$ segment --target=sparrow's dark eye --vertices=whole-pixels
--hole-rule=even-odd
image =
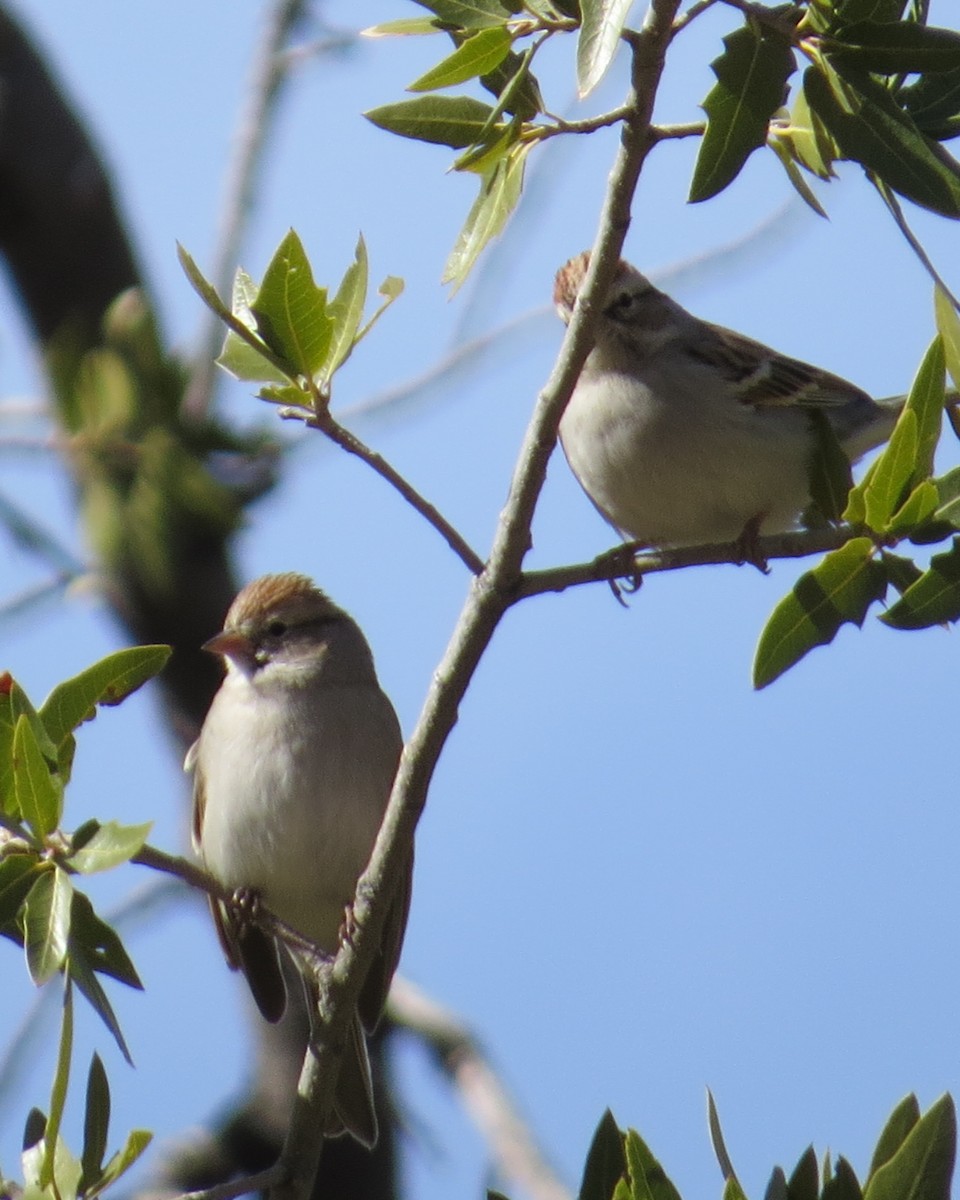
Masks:
[[[278,619],[269,622],[266,628],[268,635],[279,638],[285,634],[288,627],[286,623]]]
[[[609,316],[615,319],[627,319],[633,314],[641,298],[641,294],[635,291],[623,291],[616,296],[607,307],[606,311]]]

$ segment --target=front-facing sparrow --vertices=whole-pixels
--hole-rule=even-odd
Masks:
[[[851,462],[890,437],[901,403],[877,403],[854,385],[727,329],[698,319],[654,286],[632,266],[621,261],[596,323],[596,339],[560,424],[560,440],[573,473],[603,516],[626,538],[657,547],[716,543],[792,529],[810,504],[810,475],[818,444],[812,414],[824,415]],[[590,259],[586,252],[568,262],[556,275],[554,298],[560,317],[568,323]]]
[[[336,953],[358,879],[369,860],[395,776],[403,741],[394,709],[378,683],[370,648],[357,624],[304,576],[293,573],[263,576],[242,589],[231,607],[222,630],[204,648],[223,657],[227,672],[185,765],[195,770],[194,837],[205,867],[225,886],[258,897],[268,909],[327,953]],[[337,1081],[334,1118],[326,1134],[348,1132],[367,1147],[376,1143],[377,1129],[364,1029],[371,1031],[379,1018],[401,949],[410,896],[412,858],[391,909],[379,953],[365,983]],[[277,941],[226,905],[212,902],[213,916],[229,963],[244,972],[264,1018],[279,1021],[287,1001]],[[313,975],[300,958],[310,1006]]]

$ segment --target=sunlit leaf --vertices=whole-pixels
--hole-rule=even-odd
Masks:
[[[329,380],[352,352],[362,318],[368,287],[368,259],[364,240],[361,234],[358,240],[353,261],[347,269],[335,296],[329,305],[328,312],[333,321],[333,328],[329,350],[323,374],[323,381]]]
[[[771,116],[784,102],[787,80],[796,67],[789,39],[763,25],[749,23],[724,38],[725,51],[710,65],[718,80],[702,105],[707,115],[707,129],[701,141],[688,199],[692,202],[706,200],[726,188],[739,173],[750,153],[766,143]]]
[[[395,36],[417,36],[437,33],[439,29],[438,24],[430,18],[400,18],[372,26],[361,31],[361,36],[372,38],[377,38]]]
[[[405,101],[386,105],[366,112],[364,116],[380,128],[401,136],[430,143],[447,145],[457,149],[463,149],[475,143],[493,111],[489,105],[467,96],[450,97],[435,95],[428,95]]]
[[[73,1013],[72,990],[69,977],[65,980],[58,1054],[54,1080],[52,1087],[49,1113],[44,1137],[45,1143],[45,1153],[40,1175],[40,1185],[47,1188],[55,1179],[56,1151],[63,1114],[65,1108],[73,1045]]]
[[[51,692],[41,707],[39,714],[53,742],[59,746],[66,736],[84,722],[93,718],[98,705],[115,706],[160,672],[169,659],[171,647],[163,645],[129,647],[110,654],[77,675],[57,685]]]
[[[761,635],[754,660],[753,679],[756,689],[766,687],[816,646],[830,643],[843,623],[861,624],[871,603],[883,596],[886,588],[886,575],[881,564],[873,559],[874,547],[870,538],[856,538],[827,555],[820,564],[797,581],[792,590],[775,608]]]
[[[446,25],[471,31],[504,24],[512,17],[512,11],[497,0],[415,0],[415,2],[435,13],[439,20]]]
[[[904,1200],[909,1197],[919,1200],[946,1200],[950,1194],[950,1186],[956,1151],[956,1116],[953,1101],[948,1094],[935,1102],[911,1129],[893,1156],[873,1173],[864,1191],[864,1200]]]
[[[59,868],[45,870],[37,878],[25,901],[24,931],[27,966],[32,979],[38,986],[44,984],[57,973],[65,959],[70,931],[73,890],[68,874]]]
[[[314,376],[324,365],[333,333],[333,322],[327,311],[327,292],[315,284],[310,264],[298,234],[291,229],[280,243],[265,272],[252,307],[257,323],[258,331],[266,344],[298,373],[308,377]]]
[[[407,91],[420,92],[430,91],[460,84],[494,70],[504,59],[511,48],[513,39],[508,29],[502,25],[481,30],[469,37],[449,56],[408,86]]]
[[[943,343],[946,366],[955,387],[960,388],[960,318],[950,299],[938,285],[934,290],[934,304],[936,325]]]
[[[110,869],[128,861],[142,849],[152,827],[152,822],[135,825],[124,825],[111,821],[103,824],[86,844],[69,857],[70,866],[82,874],[90,874]]]
[[[100,1190],[115,1182],[140,1158],[151,1142],[153,1136],[151,1132],[146,1130],[134,1130],[129,1135],[120,1151],[113,1155],[104,1168],[101,1179]]]
[[[679,1193],[664,1171],[660,1163],[637,1132],[631,1129],[627,1131],[625,1139],[625,1151],[629,1180],[629,1200],[681,1200]]]
[[[580,0],[581,24],[577,48],[577,70],[578,92],[581,99],[589,95],[599,83],[609,68],[617,51],[621,35],[633,0]]]
[[[443,281],[459,286],[465,279],[484,247],[502,231],[521,194],[526,155],[530,148],[528,144],[514,146],[510,154],[498,162],[489,176],[482,181],[480,194],[472,207],[444,269]]]
[[[872,1157],[867,1184],[881,1167],[899,1150],[908,1135],[919,1121],[921,1116],[919,1104],[915,1095],[910,1093],[896,1106],[887,1121],[878,1141]]]
[[[24,820],[36,836],[41,839],[49,835],[59,824],[62,808],[62,784],[58,777],[51,773],[50,766],[42,753],[33,728],[27,716],[23,713],[17,720],[13,740],[13,784],[17,805]]]

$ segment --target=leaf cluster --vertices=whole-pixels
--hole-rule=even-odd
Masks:
[[[74,879],[124,864],[142,848],[151,825],[126,826],[89,820],[71,835],[61,830],[65,789],[70,779],[75,751],[75,731],[103,706],[115,706],[155,675],[169,658],[168,646],[143,646],[120,650],[56,686],[38,709],[8,672],[0,675],[0,934],[24,948],[29,975],[39,987],[61,973],[65,982],[58,1061],[47,1115],[34,1109],[28,1119],[24,1142],[23,1170],[28,1192],[57,1200],[96,1195],[128,1169],[150,1140],[141,1130],[130,1135],[123,1148],[104,1165],[109,1117],[109,1088],[101,1062],[95,1055],[88,1075],[84,1145],[80,1160],[71,1155],[59,1135],[70,1072],[73,1036],[73,988],[77,988],[103,1020],[128,1062],[131,1057],[115,1014],[99,977],[106,976],[139,990],[143,984],[117,932],[96,913],[88,897],[74,886]]]
[[[774,1168],[764,1194],[764,1200],[930,1200],[948,1200],[956,1152],[956,1112],[951,1096],[943,1095],[922,1116],[915,1096],[910,1094],[895,1107],[878,1140],[865,1182],[861,1184],[849,1162],[841,1156],[834,1164],[828,1152],[820,1164],[812,1147],[807,1148],[788,1178],[782,1167]],[[586,1158],[578,1200],[682,1200],[679,1192],[636,1130],[621,1130],[608,1109],[598,1124]],[[709,1131],[724,1180],[723,1200],[746,1200],[746,1194],[738,1179],[725,1145],[713,1097],[709,1096]],[[499,1193],[487,1192],[488,1200],[507,1200]]]
[[[813,490],[825,517],[847,523],[852,538],[799,578],[790,593],[778,604],[761,634],[754,661],[754,686],[765,687],[817,645],[829,644],[845,622],[861,626],[872,603],[884,600],[892,587],[898,598],[879,618],[893,629],[916,630],[960,620],[960,467],[932,479],[933,459],[947,397],[944,377],[948,368],[955,386],[960,386],[960,320],[947,298],[938,289],[936,307],[938,333],[925,356],[889,442],[857,487],[850,488],[848,462],[825,463],[823,450],[811,466],[812,479],[822,481]],[[925,569],[892,549],[903,541],[926,545],[949,540],[950,548],[933,556]]]

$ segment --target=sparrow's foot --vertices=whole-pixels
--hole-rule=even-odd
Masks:
[[[341,944],[352,945],[357,928],[357,924],[352,903],[348,903],[344,909],[344,917],[339,930],[339,940]]]
[[[643,581],[643,575],[636,569],[635,560],[636,554],[645,547],[645,543],[633,541],[617,547],[597,557],[594,561],[601,578],[606,578],[615,598],[622,606],[627,607],[622,594],[632,595],[638,591]],[[612,568],[614,575],[607,575]]]
[[[759,531],[766,514],[762,513],[751,518],[746,524],[735,544],[736,548],[736,561],[737,565],[751,564],[764,574],[768,574],[770,570],[767,559],[762,553],[759,546]]]
[[[231,898],[235,917],[239,925],[255,925],[259,916],[261,904],[261,894],[257,889],[243,885],[235,889]]]

